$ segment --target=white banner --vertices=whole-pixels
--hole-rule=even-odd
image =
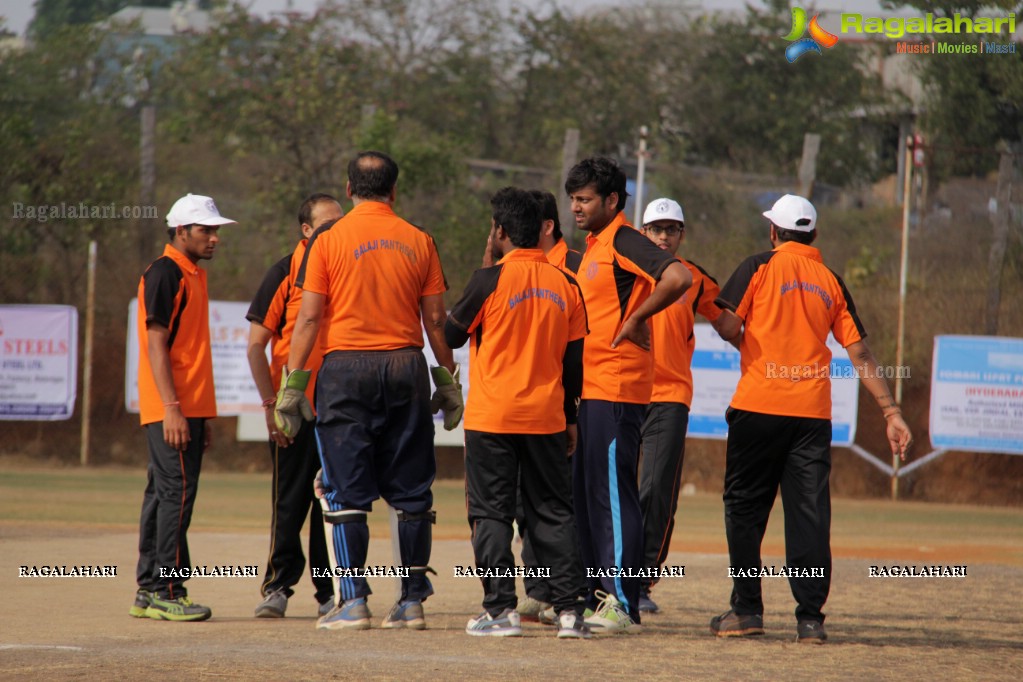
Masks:
[[[725,439],[727,435],[725,412],[732,398],[740,376],[740,356],[737,350],[719,337],[710,324],[702,323],[694,325],[695,347],[692,363],[694,394],[689,417],[688,437],[699,438]],[[829,334],[828,345],[833,355],[831,363],[833,445],[846,446],[854,443],[858,408],[858,380],[844,348]]]
[[[245,317],[250,304],[242,302],[210,301],[209,308],[211,344],[218,416],[235,416],[247,413],[257,413],[262,423],[261,401],[250,371],[247,359],[247,346],[250,323]],[[129,303],[126,358],[126,410],[133,413],[139,413],[138,378],[139,348],[137,330],[137,298]]]
[[[71,418],[74,411],[77,387],[77,328],[78,314],[75,307],[61,305],[2,305],[0,309],[0,420],[65,420]]]
[[[934,448],[1023,455],[1023,339],[1016,338],[973,336],[935,336],[931,387],[930,438]]]

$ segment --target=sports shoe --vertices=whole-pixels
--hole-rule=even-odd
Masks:
[[[543,602],[534,598],[528,596],[519,603],[516,611],[520,616],[520,620],[534,622],[539,621],[540,614],[546,609],[551,607],[550,603]]]
[[[284,618],[288,600],[286,593],[282,590],[274,590],[266,594],[262,602],[256,607],[254,615],[258,618]]]
[[[542,611],[538,615],[538,620],[541,624],[548,625],[559,625],[558,615],[552,605]]]
[[[732,609],[722,614],[713,618],[710,623],[711,632],[719,637],[737,637],[759,635],[764,635],[762,615],[737,615]]]
[[[811,620],[799,620],[797,624],[797,640],[799,643],[820,644],[824,644],[828,637],[822,622]]]
[[[495,618],[485,611],[476,618],[469,620],[465,630],[467,634],[475,636],[497,636],[501,637],[522,636],[522,631],[520,625],[521,620],[518,612],[508,608]]]
[[[390,610],[382,623],[381,627],[389,629],[398,628],[406,628],[416,630],[422,630],[426,628],[424,613],[421,601],[415,600],[397,601]]]
[[[151,593],[145,590],[139,589],[136,593],[133,605],[129,611],[129,615],[136,618],[141,618],[146,617],[146,611],[151,603],[152,595]]]
[[[648,594],[641,594],[638,603],[638,608],[641,613],[646,614],[654,614],[659,613],[660,610],[658,605],[650,598]]]
[[[593,614],[585,618],[585,622],[595,634],[638,634],[642,632],[642,625],[635,622],[627,612],[621,602],[614,596],[601,591],[596,591],[595,596],[601,600]]]
[[[357,630],[369,629],[371,616],[365,597],[345,601],[339,606],[335,606],[325,615],[319,618],[316,627],[320,629],[338,630],[342,629]]]
[[[153,593],[145,614],[149,619],[176,621],[202,621],[210,618],[212,613],[210,608],[193,603],[187,596],[174,599],[164,599]]]
[[[335,604],[333,599],[329,599],[323,602],[318,605],[318,616],[325,616],[334,608]]]
[[[573,611],[565,611],[558,615],[559,630],[556,636],[560,639],[588,639],[592,637],[592,632],[582,617],[578,615]]]

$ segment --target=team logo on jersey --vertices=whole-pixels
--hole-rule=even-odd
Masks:
[[[598,263],[595,261],[589,264],[586,269],[585,273],[588,279],[592,280],[597,276],[599,268]]]
[[[815,52],[822,55],[822,48],[832,48],[838,41],[838,37],[823,29],[818,22],[819,15],[815,14],[808,24],[806,11],[800,7],[792,7],[792,24],[790,33],[783,39],[792,43],[785,50],[786,59],[789,63],[793,63],[800,57],[808,52]],[[806,32],[811,35],[807,38],[803,37]]]

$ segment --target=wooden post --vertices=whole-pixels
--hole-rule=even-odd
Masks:
[[[1010,220],[1009,212],[1015,171],[1015,156],[1007,144],[1003,142],[999,144],[1000,158],[998,181],[996,196],[996,211],[992,217],[993,225],[993,239],[989,256],[986,312],[985,319],[985,334],[993,336],[998,334],[999,311],[1001,295],[1001,278],[1004,267]]]
[[[150,104],[142,106],[140,114],[141,131],[140,140],[140,206],[145,207],[155,205],[155,186],[156,182],[155,151],[156,107]],[[154,232],[149,228],[149,223],[145,218],[138,220],[139,230],[138,238],[140,262],[143,267],[151,260],[153,243],[156,237],[161,232]]]
[[[90,430],[92,382],[92,365],[95,307],[96,270],[97,252],[97,243],[94,239],[89,242],[87,278],[85,336],[84,343],[82,401],[81,426],[80,464],[85,467],[89,462]]]
[[[554,196],[558,197],[559,211],[559,218],[563,235],[569,246],[575,246],[575,225],[569,202],[564,191],[564,187],[568,174],[577,161],[579,142],[579,130],[575,128],[566,129],[562,155],[562,166],[560,176],[560,185]]]
[[[903,212],[900,269],[896,354],[895,401],[900,406],[902,401],[902,375],[901,368],[904,362],[905,313],[908,269],[908,247],[911,204],[911,194],[913,141],[912,137],[907,137],[905,147],[905,168],[903,190]],[[898,474],[900,463],[899,456],[893,453],[892,458],[891,497],[893,501],[898,499]]]
[[[805,133],[802,154],[799,170],[799,194],[809,200],[811,196],[815,179],[817,158],[820,148],[820,135],[812,133]]]

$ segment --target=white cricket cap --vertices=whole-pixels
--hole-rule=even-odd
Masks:
[[[770,210],[761,214],[778,227],[799,232],[810,232],[815,229],[817,217],[816,211],[812,204],[805,198],[791,194],[786,194],[776,201]]]
[[[682,208],[678,202],[668,198],[660,198],[652,201],[648,204],[644,212],[643,219],[644,225],[660,220],[666,220],[675,221],[684,224],[684,218]]]
[[[196,224],[212,226],[236,223],[236,221],[221,216],[212,198],[201,195],[194,195],[190,193],[176,201],[168,213],[166,220],[169,228]]]

